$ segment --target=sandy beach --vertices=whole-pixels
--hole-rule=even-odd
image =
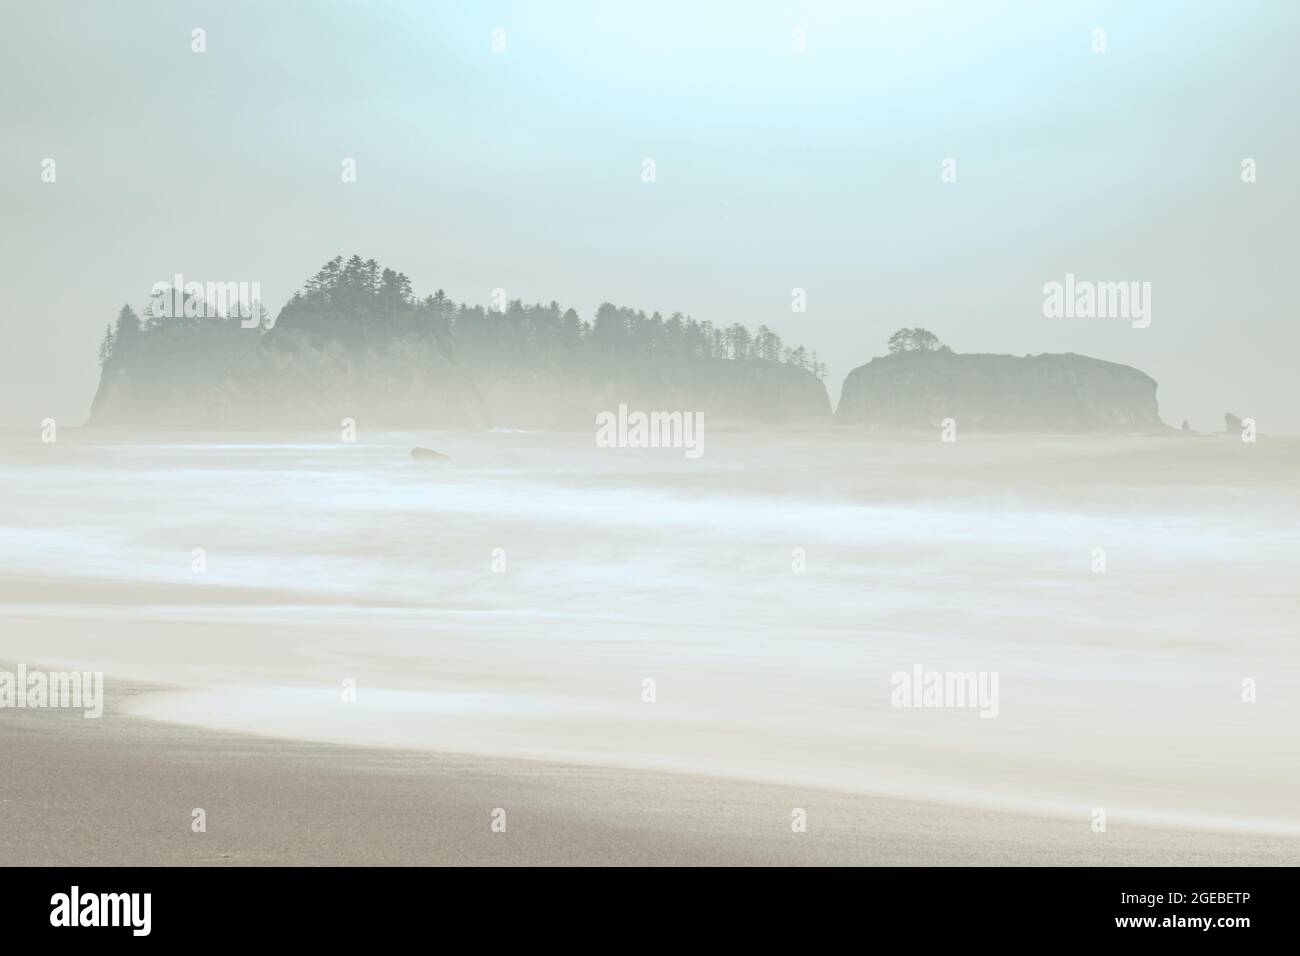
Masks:
[[[351,446],[322,435],[254,436],[69,432],[53,447],[29,439],[1,444],[0,667],[103,672],[105,716],[86,721],[78,711],[0,709],[0,834],[12,863],[425,863],[1232,864],[1300,862],[1294,741],[1300,686],[1294,643],[1299,443],[1147,438],[974,438],[956,446],[854,434],[718,431],[701,461],[670,454],[609,454],[583,435],[447,434],[432,440],[456,465],[431,471],[408,460],[418,436],[391,433]],[[899,706],[896,678],[923,672],[969,673],[998,682],[990,705]],[[207,812],[207,833],[190,832],[193,809]],[[492,832],[494,809],[506,810],[506,833]],[[794,810],[806,811],[807,833],[792,831]]]
[[[937,865],[1290,865],[1300,862],[1300,840],[1116,826],[1094,835],[1085,821],[1069,821],[703,777],[299,742],[214,733],[125,716],[120,706],[143,688],[119,688],[99,721],[66,710],[9,711],[0,716],[0,843],[6,865]],[[795,834],[790,827],[792,808],[807,811],[807,832]],[[207,832],[191,832],[192,810],[206,810]],[[492,832],[492,812],[506,809],[506,832]]]

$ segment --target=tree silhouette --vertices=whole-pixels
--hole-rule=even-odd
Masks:
[[[111,360],[114,346],[114,337],[111,324],[106,324],[105,331],[99,349],[99,364],[102,366],[106,364]]]
[[[889,353],[894,354],[911,350],[912,334],[912,330],[907,328],[902,328],[897,331],[889,338],[888,343]]]
[[[417,300],[407,276],[355,255],[330,259],[293,294],[272,323],[258,302],[256,324],[235,316],[161,316],[145,322],[127,305],[100,342],[100,361],[107,369],[128,371],[133,381],[168,381],[223,362],[246,362],[255,367],[338,371],[363,364],[376,354],[412,356],[412,378],[421,380],[434,362],[526,380],[542,371],[582,378],[598,375],[610,380],[623,376],[706,382],[716,375],[728,381],[732,373],[719,363],[782,362],[824,377],[825,367],[802,346],[786,346],[776,332],[764,325],[755,333],[738,321],[725,326],[677,312],[666,315],[602,302],[590,323],[557,302],[529,304],[517,299],[506,303],[504,311],[454,302],[442,290]]]
[[[125,346],[142,332],[141,322],[136,313],[129,306],[125,305],[120,309],[116,324],[115,349],[119,350]]]
[[[934,334],[925,329],[919,328],[902,328],[895,332],[887,342],[890,354],[915,351],[932,352],[950,351]]]
[[[912,335],[912,346],[914,350],[921,351],[936,351],[940,348],[941,344],[937,336],[927,330],[920,328],[911,329]]]

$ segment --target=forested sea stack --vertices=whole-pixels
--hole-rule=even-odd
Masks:
[[[1028,356],[953,353],[925,330],[904,329],[890,340],[891,355],[876,358],[848,373],[835,416],[836,424],[903,430],[939,428],[945,418],[952,418],[959,428],[984,432],[1123,433],[1168,431],[1159,416],[1156,395],[1157,383],[1138,369],[1071,353]]]
[[[500,310],[453,303],[441,292],[417,300],[406,276],[355,256],[330,260],[282,310],[274,323],[242,320],[238,314],[216,314],[192,297],[182,297],[182,315],[155,298],[140,315],[124,306],[100,347],[102,374],[88,424],[220,428],[336,428],[345,417],[369,427],[505,427],[547,429],[591,429],[596,415],[624,403],[643,410],[702,412],[711,423],[806,424],[830,422],[831,409],[816,354],[787,346],[766,326],[753,332],[738,323],[725,328],[678,313],[666,316],[603,304],[590,323],[556,304],[502,303]]]

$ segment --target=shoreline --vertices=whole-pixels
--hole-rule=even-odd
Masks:
[[[101,719],[87,720],[76,710],[0,710],[0,748],[7,766],[0,778],[0,837],[6,865],[1206,865],[1294,865],[1300,861],[1300,839],[1123,826],[1112,820],[1106,834],[1091,833],[1087,822],[698,776],[245,736],[126,715],[125,701],[154,687],[118,685]],[[792,832],[792,812],[806,811],[807,832]],[[190,829],[196,808],[206,812],[206,833]],[[505,809],[506,832],[492,832],[493,813]]]

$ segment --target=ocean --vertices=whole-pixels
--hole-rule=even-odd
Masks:
[[[673,771],[1012,810],[1093,821],[1250,832],[1300,835],[1300,438],[960,436],[955,443],[829,428],[795,431],[709,428],[699,459],[675,449],[600,448],[590,433],[368,433],[363,424],[354,443],[336,433],[232,434],[61,429],[49,445],[34,430],[0,436],[0,664],[102,671],[110,707],[115,683],[156,687],[125,702],[135,716],[247,734]],[[931,674],[975,677],[996,688],[996,714],[946,692],[899,707],[899,689]],[[410,460],[415,444],[449,454],[447,467]]]

